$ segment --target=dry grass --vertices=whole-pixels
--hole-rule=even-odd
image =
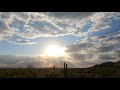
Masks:
[[[54,66],[49,68],[33,68],[32,65],[29,65],[28,68],[1,68],[0,71],[0,78],[64,78],[64,68],[58,68]],[[94,67],[86,68],[68,68],[67,71],[67,78],[120,78],[120,65],[118,65],[120,62],[116,63],[106,63],[99,65],[95,65]]]

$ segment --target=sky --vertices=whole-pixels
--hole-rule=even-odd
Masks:
[[[105,62],[111,61],[114,62],[119,61],[120,51],[120,12],[0,12],[0,67],[25,67],[29,64],[31,64],[35,67],[50,67],[54,65],[58,67],[63,67],[63,64],[64,60],[67,64],[68,62],[68,67],[77,68],[91,67],[91,66]],[[65,53],[68,54],[61,57],[54,57],[42,56],[42,55],[47,47],[48,46],[52,44],[54,45],[58,45],[62,47],[65,47]]]

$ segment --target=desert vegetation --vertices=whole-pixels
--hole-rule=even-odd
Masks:
[[[29,66],[26,68],[21,68],[23,67],[17,68],[0,68],[0,78],[120,78],[120,61],[118,62],[109,62],[103,63],[99,65],[96,65],[92,67],[86,68],[67,68],[67,64],[64,63],[64,68],[59,68],[54,65],[53,67],[47,68],[35,68],[31,65],[27,65]]]

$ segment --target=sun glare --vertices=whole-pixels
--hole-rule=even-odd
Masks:
[[[65,56],[65,48],[59,47],[61,46],[54,45],[50,45],[46,48],[45,53],[45,55],[55,57]]]

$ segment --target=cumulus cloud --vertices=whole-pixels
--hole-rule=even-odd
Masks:
[[[119,38],[120,34],[119,31],[117,32],[112,33],[102,36],[96,36],[84,39],[85,40],[78,40],[74,43],[76,44],[66,46],[67,48],[66,52],[68,52],[70,57],[74,60],[76,60],[80,61],[85,64],[89,63],[89,64],[93,65],[99,63],[101,63],[109,61],[117,61],[119,60],[120,52],[120,47],[119,40],[120,42]]]
[[[49,12],[45,13],[46,15],[53,19],[55,18],[59,20],[65,20],[66,21],[71,19],[76,20],[78,20],[86,18],[93,15],[95,12]]]
[[[7,37],[13,36],[12,35],[13,31],[9,28],[7,24],[2,21],[0,21],[0,40],[5,39]]]
[[[68,63],[74,66],[75,65],[79,66],[80,65],[85,65],[83,66],[95,64],[94,61],[99,62],[105,61],[108,60],[112,60],[115,58],[111,56],[113,55],[117,60],[119,56],[120,40],[120,32],[116,31],[106,35],[96,35],[92,36],[92,34],[93,34],[100,31],[106,31],[109,29],[113,28],[111,24],[113,20],[120,20],[120,13],[118,12],[0,12],[0,41],[2,40],[6,40],[9,42],[16,44],[25,44],[29,45],[38,43],[33,40],[39,37],[56,37],[73,34],[71,35],[76,36],[77,36],[81,38],[82,39],[78,40],[72,44],[66,46],[67,50],[66,51],[69,55],[69,59],[70,61]],[[44,65],[44,66],[48,65],[48,64],[49,60],[45,58],[43,59],[42,57],[42,60],[39,59],[41,63],[37,64],[37,62],[33,62],[37,66],[41,65],[40,66]],[[83,32],[84,27],[87,27],[88,22],[92,22],[91,27],[88,28]],[[18,62],[12,63],[10,64],[15,64],[13,65],[25,63],[25,59],[21,58],[24,60]],[[51,62],[49,65],[51,65],[55,63],[51,58]],[[1,63],[1,66],[5,66],[9,64],[3,63]],[[36,61],[36,57],[31,59],[29,58],[31,61],[32,59]],[[117,28],[113,29],[116,30],[116,29]],[[1,60],[3,60],[2,57]],[[8,59],[4,60],[5,61]],[[61,63],[63,62],[58,62]]]
[[[23,38],[16,35],[11,36],[13,37],[6,38],[7,41],[15,44],[24,44],[31,45],[37,43],[35,42],[30,40],[32,39]]]
[[[31,45],[36,43],[37,42],[32,42],[29,40],[17,39],[15,40],[9,40],[9,42],[12,42],[16,44],[24,44]]]
[[[91,20],[93,23],[92,27],[90,28],[89,32],[94,32],[106,29],[111,27],[109,23],[113,20],[117,20],[120,19],[120,13],[118,12],[98,12],[100,13],[96,13],[92,16]]]
[[[107,54],[101,54],[101,56],[100,54],[98,58],[104,61],[107,60],[108,60],[108,61],[112,59],[113,60],[116,58],[113,56],[111,56]]]
[[[10,37],[15,34],[21,37],[32,39],[36,38],[37,37],[51,37],[55,36],[66,35],[71,34],[79,36],[86,36],[87,38],[87,35],[90,31],[90,33],[104,29],[109,28],[110,28],[110,26],[109,24],[111,20],[119,19],[120,15],[120,13],[118,12],[1,12],[0,15],[0,21],[1,19],[0,26],[1,26],[0,31],[2,32],[0,35],[1,40],[4,40],[4,37]],[[88,32],[81,32],[81,31],[83,28],[89,21],[93,22],[92,26],[93,27],[89,28]],[[5,29],[6,31],[2,30]]]
[[[67,48],[66,52],[77,52],[84,49],[87,49],[88,44],[86,43],[83,43],[79,44],[73,45],[69,45],[67,46],[68,50]]]
[[[76,60],[82,60],[87,59],[87,54],[82,54],[74,53],[69,55]]]
[[[114,51],[116,52],[114,52],[116,56],[116,57],[119,61],[120,53],[120,49],[116,50]]]
[[[108,46],[103,46],[98,48],[98,52],[104,52],[102,53],[106,52],[111,51],[114,49],[115,45],[106,45]]]

